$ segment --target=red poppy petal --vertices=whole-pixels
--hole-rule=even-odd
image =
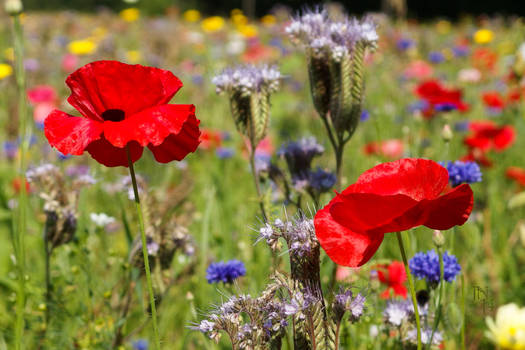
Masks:
[[[148,146],[157,161],[163,163],[167,163],[174,160],[180,161],[188,154],[196,150],[200,142],[199,138],[200,132],[198,126],[199,122],[194,116],[188,119],[184,124],[181,131],[177,134],[172,134],[165,138],[163,143],[157,146],[151,145]]]
[[[342,194],[359,192],[364,193],[373,193],[383,195],[388,195],[403,194],[410,197],[415,200],[419,201],[425,199],[435,199],[443,190],[448,182],[448,173],[446,169],[434,161],[423,159],[411,158],[407,158],[391,162],[383,163],[376,166],[363,173],[358,179],[356,183],[345,190]]]
[[[386,196],[370,193],[349,193],[338,195],[339,201],[331,206],[330,213],[333,219],[346,228],[358,232],[365,232],[390,224],[396,219],[403,216],[404,213],[419,203],[406,195],[400,194]]]
[[[66,83],[70,88],[72,93],[68,99],[69,103],[87,117],[98,120],[102,120],[101,114],[108,109],[118,109],[124,111],[126,116],[130,116],[140,111],[154,106],[166,104],[182,86],[181,81],[169,71],[140,65],[130,65],[115,61],[98,61],[87,64],[75,71],[66,79]]]
[[[192,105],[183,105],[169,104],[146,109],[122,121],[118,122],[108,121],[104,122],[104,135],[110,143],[117,147],[124,147],[124,145],[133,140],[138,142],[143,146],[151,145],[158,146],[171,134],[179,134],[183,128],[188,128],[187,124],[192,125],[198,125],[198,121],[195,116],[195,107]]]
[[[119,148],[114,146],[103,137],[98,140],[91,143],[86,149],[96,161],[108,167],[123,166],[128,167],[128,161],[125,148]],[[143,147],[135,141],[131,141],[128,145],[130,149],[131,157],[134,164],[142,155],[143,151]]]
[[[407,289],[404,285],[400,284],[395,284],[391,286],[393,288],[394,292],[395,295],[400,296],[405,299],[407,298]]]
[[[442,230],[446,230],[458,225],[463,225],[467,220],[473,208],[474,199],[472,190],[468,184],[462,184],[446,194],[432,201],[426,201],[420,204],[424,209],[426,218],[424,224],[426,226],[432,229]]]
[[[66,155],[81,155],[89,144],[94,141],[99,139],[102,132],[102,124],[87,118],[73,116],[58,110],[53,110],[44,121],[44,129],[45,135],[51,146],[55,147],[57,150]]]
[[[352,231],[338,224],[330,215],[330,208],[332,204],[329,204],[317,212],[314,219],[314,224],[317,237],[321,245],[329,257],[336,263],[343,266],[356,267],[360,266],[368,262],[375,253],[383,240],[383,234],[373,235],[360,234]]]
[[[380,294],[380,298],[385,299],[389,299],[390,297],[390,292],[391,288],[390,287],[386,287],[388,288],[386,289]]]
[[[515,130],[510,126],[505,126],[500,129],[500,130],[494,139],[494,145],[495,149],[499,151],[503,150],[507,148],[514,142],[515,136]]]
[[[394,261],[388,266],[389,276],[389,280],[392,285],[399,284],[403,283],[407,279],[405,266],[402,262],[398,261]]]

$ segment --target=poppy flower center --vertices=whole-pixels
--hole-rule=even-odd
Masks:
[[[117,122],[121,121],[125,119],[125,113],[123,110],[117,109],[109,109],[105,111],[104,111],[101,116],[106,121],[110,121]]]

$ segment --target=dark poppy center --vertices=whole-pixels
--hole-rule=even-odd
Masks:
[[[125,119],[125,113],[123,110],[117,109],[108,109],[102,113],[102,118],[106,121],[110,121],[117,122],[121,121]]]

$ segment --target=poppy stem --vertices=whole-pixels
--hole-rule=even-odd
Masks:
[[[408,282],[411,296],[414,309],[414,313],[415,317],[417,334],[417,350],[421,350],[422,349],[420,320],[417,300],[414,285],[410,271],[402,239],[401,232],[396,232],[397,239],[405,268]]]
[[[137,213],[140,229],[145,271],[148,291],[150,302],[152,324],[154,333],[155,350],[160,350],[160,343],[157,322],[157,318],[155,300],[155,296],[153,291],[150,267],[149,263],[147,245],[142,211],[134,168],[130,153],[129,146],[125,146],[128,162],[129,170],[132,182]]]

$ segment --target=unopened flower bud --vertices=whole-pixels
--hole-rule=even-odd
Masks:
[[[433,237],[433,241],[434,245],[438,248],[440,248],[444,245],[445,241],[445,237],[444,236],[440,230],[434,230]]]
[[[5,5],[5,12],[11,16],[15,16],[21,14],[23,10],[23,5],[21,0],[6,0]]]
[[[445,124],[445,125],[442,130],[441,135],[443,139],[445,142],[449,142],[452,139],[453,135],[452,131],[449,124]]]

